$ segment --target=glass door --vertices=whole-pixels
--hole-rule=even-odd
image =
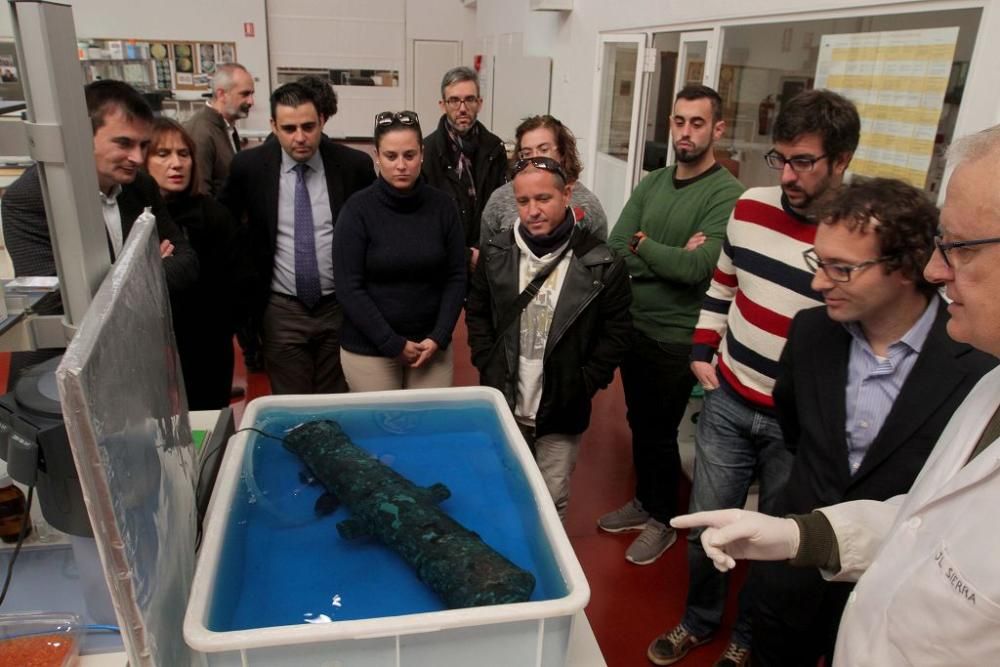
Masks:
[[[673,99],[680,90],[688,85],[705,85],[715,89],[717,81],[717,46],[720,32],[716,30],[702,30],[704,31],[683,32],[679,36],[677,67],[674,79],[674,90],[670,100],[663,103],[671,105],[665,109],[667,115],[671,114]],[[666,164],[672,164],[674,160],[674,151],[668,135],[668,151]]]
[[[593,139],[587,167],[592,169],[593,192],[600,200],[606,212],[610,227],[614,225],[632,188],[637,155],[640,107],[639,103],[647,50],[645,34],[601,35],[593,106],[594,112],[590,135]]]

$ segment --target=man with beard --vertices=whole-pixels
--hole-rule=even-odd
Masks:
[[[280,86],[270,95],[271,127],[276,139],[237,154],[220,199],[237,221],[243,221],[250,261],[254,267],[255,280],[250,297],[252,320],[261,323],[263,355],[273,394],[343,393],[348,389],[341,365],[339,340],[343,317],[334,282],[332,239],[335,222],[346,199],[373,183],[375,175],[371,157],[359,151],[333,142],[323,136],[320,111],[310,89],[294,81]]]
[[[803,260],[803,253],[813,246],[817,225],[804,215],[812,202],[832,187],[839,186],[859,141],[860,122],[856,107],[845,98],[828,90],[809,90],[784,104],[772,130],[774,148],[764,156],[768,166],[781,172],[781,186],[749,189],[737,202],[726,231],[726,239],[694,332],[691,369],[706,393],[697,428],[695,469],[690,504],[691,512],[743,507],[755,475],[760,481],[759,507],[765,512],[771,511],[789,476],[793,456],[785,446],[771,397],[780,357],[792,318],[801,310],[823,304],[823,297],[811,287],[813,275]],[[688,536],[689,588],[685,613],[681,623],[656,638],[648,648],[647,656],[656,665],[670,665],[682,659],[694,647],[709,642],[722,620],[728,581],[704,555],[699,531],[693,529]],[[715,665],[745,665],[749,663],[751,601],[744,590],[730,643]]]
[[[995,512],[1000,500],[1000,371],[994,369],[975,386],[951,418],[909,491],[884,501],[854,500],[822,508],[805,515],[777,518],[741,510],[727,510],[673,519],[678,528],[707,527],[702,533],[706,554],[721,571],[733,568],[736,559],[787,561],[793,566],[820,568],[824,579],[856,583],[840,621],[833,667],[881,667],[885,665],[993,665],[1000,650],[1000,562],[1000,539]],[[994,126],[953,143],[947,161],[953,169],[941,214],[935,251],[923,271],[926,280],[943,285],[948,302],[947,334],[994,357],[1000,357],[1000,237],[1000,195],[996,187],[996,166],[1000,156],[1000,126]]]
[[[689,368],[692,335],[703,296],[721,249],[728,218],[744,187],[714,159],[713,145],[725,131],[718,92],[701,85],[684,87],[676,97],[670,124],[677,164],[650,173],[634,190],[607,242],[623,258],[631,275],[633,332],[632,342],[621,366],[637,479],[635,496],[622,507],[599,518],[598,526],[607,532],[642,531],[626,551],[626,559],[641,566],[653,562],[677,539],[668,521],[675,515],[680,474],[677,432],[695,380]]]
[[[241,143],[235,125],[235,121],[247,117],[254,103],[254,80],[245,67],[238,63],[228,63],[217,66],[212,81],[212,98],[187,121],[186,127],[195,144],[195,174],[199,180],[199,193],[218,198],[228,175],[233,157],[241,150]],[[263,371],[263,361],[257,323],[244,322],[239,325],[236,334],[243,352],[246,368],[251,371]]]
[[[229,63],[218,66],[214,74],[212,84],[212,97],[203,108],[196,112],[185,126],[195,143],[196,174],[200,177],[202,193],[217,197],[229,172],[230,164],[234,156],[240,149],[240,140],[234,124],[236,120],[247,117],[254,103],[254,81],[249,72],[239,63]]]
[[[462,222],[469,254],[470,270],[474,269],[478,260],[481,215],[492,192],[504,183],[507,164],[506,151],[502,141],[483,126],[476,118],[482,103],[477,73],[468,67],[457,67],[447,71],[442,80],[440,107],[443,113],[436,130],[425,138],[423,172],[429,183],[447,193],[456,202]]]
[[[934,236],[939,229],[938,209],[922,190],[893,179],[855,177],[850,184],[829,192],[810,213],[819,224],[814,247],[804,258],[814,273],[812,286],[824,296],[826,307],[798,312],[790,327],[773,396],[787,446],[795,455],[788,483],[776,502],[779,515],[802,514],[841,502],[859,500],[883,501],[908,491],[955,410],[983,375],[998,363],[995,357],[949,338],[947,305],[937,295],[940,286],[925,279],[924,269],[934,252]],[[846,582],[826,582],[817,569],[791,567],[786,563],[755,563],[746,584],[753,593],[753,664],[780,667],[813,666],[823,655],[830,666],[839,622],[853,586]]]

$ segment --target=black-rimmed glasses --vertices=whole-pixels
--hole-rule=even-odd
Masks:
[[[821,268],[825,274],[832,282],[843,283],[850,282],[854,274],[868,267],[887,261],[893,257],[885,256],[855,264],[851,264],[840,262],[830,262],[820,259],[813,248],[803,251],[803,257],[807,266],[813,274]]]
[[[406,110],[396,112],[392,111],[384,111],[375,115],[375,128],[386,127],[397,123],[408,126],[419,125],[419,118],[417,112]]]
[[[950,268],[954,268],[953,259],[949,254],[954,250],[996,243],[1000,243],[1000,237],[987,238],[961,241],[945,242],[940,234],[934,237],[934,242],[937,249],[940,252],[945,263]]]
[[[515,176],[529,166],[555,173],[562,179],[565,184],[568,180],[567,175],[559,162],[550,158],[538,156],[536,157],[523,158],[516,161],[512,169],[512,176]]]
[[[479,97],[469,95],[465,97],[449,97],[443,101],[450,109],[457,110],[463,103],[467,108],[471,108],[479,104]]]
[[[807,173],[812,171],[816,163],[830,156],[825,154],[817,157],[799,156],[794,156],[788,159],[773,149],[763,156],[768,167],[777,170],[783,170],[786,164],[790,166],[795,173]]]

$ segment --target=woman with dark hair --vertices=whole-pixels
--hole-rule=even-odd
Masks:
[[[570,204],[578,224],[604,242],[607,238],[607,221],[606,214],[598,198],[578,180],[582,167],[573,133],[557,119],[549,114],[526,117],[516,129],[515,157],[520,160],[535,157],[548,157],[560,163],[572,187]],[[482,214],[481,223],[480,243],[484,244],[502,230],[513,228],[518,218],[518,210],[514,195],[512,182],[508,182],[493,192]]]
[[[243,273],[239,268],[238,229],[227,210],[207,195],[200,194],[195,161],[195,144],[181,124],[169,118],[157,118],[155,122],[144,168],[157,183],[172,218],[185,233],[198,256],[200,264],[199,280],[192,289],[171,295],[173,322],[190,410],[218,409],[228,405],[231,397],[233,369],[233,338],[235,316],[239,311],[240,296],[237,287]]]
[[[466,286],[465,240],[457,209],[449,196],[425,183],[420,174],[423,158],[422,135],[417,114],[411,111],[386,111],[376,115],[374,132],[375,154],[380,176],[374,184],[354,194],[343,206],[334,230],[333,247],[335,285],[345,316],[340,340],[342,366],[351,391],[451,386],[453,377],[451,335],[464,301]]]

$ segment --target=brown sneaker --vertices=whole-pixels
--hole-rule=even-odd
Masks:
[[[647,651],[647,657],[654,665],[671,665],[683,659],[691,649],[711,641],[711,635],[699,638],[689,633],[683,625],[679,624],[671,630],[657,637],[650,645]]]
[[[751,652],[749,647],[744,647],[730,642],[724,652],[712,667],[747,667],[750,663],[750,656]]]

